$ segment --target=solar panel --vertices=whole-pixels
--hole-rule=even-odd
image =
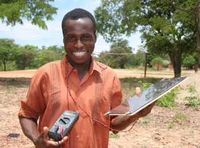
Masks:
[[[136,95],[128,99],[128,104],[122,104],[113,109],[105,114],[106,115],[108,115],[113,116],[126,114],[131,116],[135,114],[149,105],[157,100],[170,91],[186,79],[186,77],[177,77],[179,78],[167,79],[163,79],[154,84],[153,84],[142,92],[140,95]]]

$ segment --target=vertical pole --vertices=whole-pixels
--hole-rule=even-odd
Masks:
[[[144,74],[144,78],[146,78],[147,65],[147,52],[145,52],[145,61]]]
[[[199,0],[196,7],[195,14],[196,19],[197,31],[196,35],[197,43],[197,48],[198,60],[198,64],[200,67],[200,0]]]

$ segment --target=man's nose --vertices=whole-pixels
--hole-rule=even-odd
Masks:
[[[75,45],[76,48],[82,48],[84,45],[80,39],[78,39]]]

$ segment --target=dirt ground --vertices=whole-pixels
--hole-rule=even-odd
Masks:
[[[183,74],[189,76],[188,80],[187,80],[181,85],[179,93],[177,95],[176,102],[176,106],[171,108],[166,108],[155,106],[152,111],[149,115],[145,117],[140,119],[130,131],[128,127],[125,131],[119,133],[116,135],[111,134],[109,141],[109,148],[176,148],[200,148],[200,107],[193,108],[185,106],[186,102],[185,97],[193,95],[189,90],[189,88],[194,87],[196,91],[196,96],[200,97],[199,96],[200,92],[200,73],[186,72]],[[1,126],[0,135],[0,148],[29,148],[33,147],[32,143],[23,135],[20,127],[18,121],[17,115],[19,108],[20,100],[25,97],[27,90],[27,84],[19,82],[4,82],[0,81],[0,128]],[[130,73],[135,74],[135,72],[126,71],[120,72],[122,70],[118,70],[118,74],[121,74],[121,77],[123,77],[123,72],[128,77]],[[171,77],[173,75],[169,72],[167,76]],[[143,76],[142,71],[137,77]],[[0,77],[4,77],[2,73],[0,73]],[[157,75],[162,76],[163,72]],[[20,74],[19,77],[23,77]],[[31,77],[31,73],[29,77]]]
[[[18,70],[16,71],[0,71],[0,78],[31,78],[34,74],[37,71],[35,70]],[[117,74],[119,78],[130,77],[135,77],[137,78],[144,77],[144,70],[142,69],[125,69],[127,70],[121,69],[115,69],[115,71]],[[164,69],[166,70],[158,71],[147,70],[146,75],[147,77],[164,78],[172,78],[173,76],[173,71],[168,69]],[[193,74],[194,72],[193,70],[189,71],[183,70],[182,73],[183,76]]]

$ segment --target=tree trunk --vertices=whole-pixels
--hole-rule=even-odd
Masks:
[[[197,4],[195,12],[195,16],[196,20],[195,18],[197,29],[196,35],[197,47],[198,61],[198,66],[200,66],[200,0],[197,2]]]
[[[174,77],[180,77],[181,75],[181,64],[182,60],[181,59],[182,53],[180,49],[176,50],[173,51],[169,54],[171,62],[173,65],[174,73]]]
[[[6,60],[3,60],[2,64],[3,62],[3,70],[6,71],[7,70],[6,65]]]

